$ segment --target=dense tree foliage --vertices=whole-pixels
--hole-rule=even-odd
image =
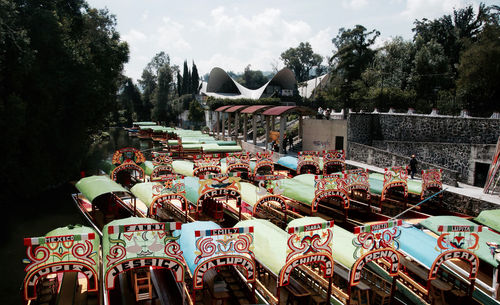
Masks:
[[[349,108],[371,110],[376,107],[380,110],[393,107],[401,111],[411,107],[420,112],[427,113],[434,107],[440,108],[441,113],[458,114],[461,109],[467,109],[474,115],[490,115],[494,111],[500,111],[499,92],[495,83],[499,76],[500,57],[498,56],[500,41],[499,7],[480,4],[476,13],[472,6],[456,10],[450,15],[445,15],[434,20],[415,20],[413,41],[406,41],[399,37],[394,38],[375,50],[374,43],[380,32],[373,30],[369,32],[363,26],[358,25],[351,29],[340,29],[338,34],[332,41],[336,50],[330,62],[330,86],[314,98],[318,105],[335,108]]]
[[[323,59],[320,55],[313,52],[311,45],[307,42],[302,42],[295,48],[290,48],[282,53],[280,59],[283,61],[284,65],[293,71],[298,82],[307,81],[310,77],[311,71],[315,68],[320,68],[322,63]]]
[[[268,78],[264,76],[263,72],[258,70],[251,70],[251,65],[248,65],[245,69],[243,74],[239,76],[235,79],[237,82],[250,89],[257,89],[261,87],[268,82]]]
[[[91,141],[91,135],[102,128],[116,101],[116,94],[123,65],[128,59],[128,46],[120,38],[115,28],[115,19],[107,11],[90,8],[83,0],[10,1],[0,0],[0,118],[0,126],[2,133],[0,144],[4,151],[0,169],[0,183],[4,189],[12,191],[34,192],[42,188],[65,181],[77,173]]]

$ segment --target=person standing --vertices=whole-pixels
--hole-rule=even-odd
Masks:
[[[411,179],[414,179],[414,176],[417,170],[417,165],[418,163],[416,159],[414,153],[411,157],[410,164]]]

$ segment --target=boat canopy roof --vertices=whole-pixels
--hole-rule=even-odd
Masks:
[[[221,227],[217,224],[211,221],[197,221],[190,223],[186,223],[182,225],[182,229],[180,231],[180,237],[178,242],[183,253],[184,258],[191,273],[194,273],[195,268],[199,265],[194,263],[197,255],[194,253],[197,251],[196,246],[196,242],[195,231],[200,230],[209,230],[220,229]]]
[[[481,211],[478,217],[474,218],[474,221],[487,226],[493,229],[498,232],[500,232],[500,209],[496,209],[494,210],[489,210]]]
[[[134,185],[131,189],[131,192],[139,199],[149,208],[153,201],[153,186],[156,185],[160,185],[160,183],[156,182],[145,182],[143,183],[138,183]]]
[[[489,247],[485,242],[492,242],[500,244],[500,235],[491,231],[487,229],[483,229],[482,232],[476,232],[479,237],[479,248],[474,252],[482,261],[486,262],[496,268],[499,264],[491,254],[491,251]],[[441,234],[437,230],[440,225],[448,226],[446,225],[459,225],[472,226],[476,224],[466,219],[454,216],[432,216],[420,222],[421,225],[427,228],[437,234]]]
[[[143,163],[143,167],[145,171],[145,174],[149,176],[152,174],[154,167],[153,162],[148,160]]]
[[[285,265],[286,259],[286,255],[288,234],[283,230],[269,221],[262,219],[252,219],[238,222],[234,227],[247,227],[254,226],[254,231],[253,250],[256,260],[257,260],[276,275],[278,275],[281,269]]]
[[[353,255],[356,249],[352,242],[355,237],[354,234],[338,226],[334,225],[333,230],[333,237],[332,256],[335,262],[340,264],[350,269],[356,260],[355,260]],[[325,222],[324,218],[316,217],[305,217],[301,218],[295,219],[288,224],[287,228],[301,226]]]
[[[298,201],[307,205],[311,205],[315,195],[314,182],[315,174],[301,174],[303,175],[298,175],[290,179],[282,179],[282,186],[281,186],[284,190],[283,195],[290,198]]]
[[[172,165],[174,172],[175,172],[182,175],[187,177],[189,176],[193,176],[193,173],[194,163],[190,161],[184,160],[173,160]]]
[[[436,245],[437,239],[421,230],[416,228],[412,226],[409,227],[405,226],[399,226],[399,230],[402,232],[399,238],[399,242],[400,250],[404,252],[410,256],[419,263],[429,269],[432,265],[434,261],[441,252],[436,251]]]
[[[130,192],[117,183],[106,176],[91,176],[80,179],[76,184],[76,187],[88,200],[92,202],[93,200],[101,195],[108,193],[113,193],[117,192],[130,193]]]
[[[141,126],[153,126],[157,124],[154,122],[144,121],[142,122],[133,122],[133,125],[139,126],[143,125]]]

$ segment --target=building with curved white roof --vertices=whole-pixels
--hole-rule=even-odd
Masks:
[[[265,97],[269,97],[276,93],[281,96],[293,96],[293,91],[297,83],[294,73],[289,68],[284,68],[277,73],[273,78],[260,88],[252,90],[240,84],[233,79],[221,68],[216,67],[211,70],[209,77],[208,82],[203,82],[200,92],[202,95],[215,97],[218,98],[237,99],[242,98],[254,99],[256,100]]]

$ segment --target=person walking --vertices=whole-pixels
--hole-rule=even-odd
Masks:
[[[409,166],[410,164],[411,179],[414,179],[414,176],[417,170],[417,165],[418,163],[416,159],[414,154],[412,154],[410,162]]]

